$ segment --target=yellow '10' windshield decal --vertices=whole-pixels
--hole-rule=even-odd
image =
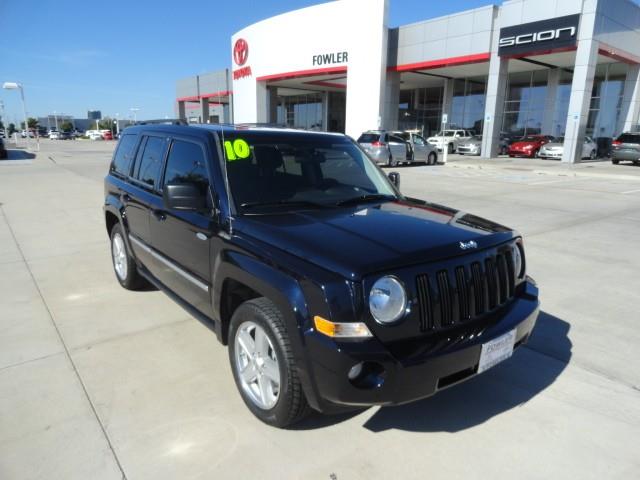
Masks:
[[[228,161],[233,161],[239,159],[245,159],[251,157],[251,152],[249,144],[245,140],[241,139],[237,139],[232,142],[228,140],[224,142],[225,151],[226,155]]]

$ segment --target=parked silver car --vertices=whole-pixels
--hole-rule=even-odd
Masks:
[[[357,141],[373,161],[377,164],[382,164],[388,166],[395,166],[400,163],[404,163],[408,161],[409,155],[409,147],[406,141],[401,137],[386,131],[380,130],[373,130],[362,133]]]
[[[611,159],[613,164],[617,164],[621,161],[630,161],[636,164],[640,164],[640,133],[633,133],[629,132],[621,134],[618,138],[613,141],[612,148]]]
[[[555,141],[542,145],[538,153],[538,158],[558,159],[562,159],[564,148],[564,137],[558,137]],[[583,142],[582,149],[581,158],[588,158],[593,159],[597,158],[598,147],[595,141],[590,137],[586,136]]]
[[[475,135],[468,140],[464,140],[459,143],[457,149],[457,153],[464,155],[480,155],[482,146],[482,135]]]
[[[411,163],[425,163],[428,165],[435,165],[438,161],[438,156],[437,149],[426,141],[421,135],[413,131],[404,131],[400,132],[390,132],[394,135],[403,138],[409,147],[408,162]]]

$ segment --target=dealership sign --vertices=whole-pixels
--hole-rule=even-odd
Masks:
[[[348,52],[342,50],[342,52],[313,55],[312,60],[313,65],[316,66],[329,65],[347,63],[348,61]]]
[[[233,71],[233,79],[236,80],[243,78],[248,77],[252,75],[251,68],[250,66],[244,66],[247,61],[249,53],[249,47],[247,41],[241,38],[235,42],[233,49],[233,57],[235,64],[242,68],[240,68]]]
[[[522,55],[537,52],[571,48],[576,46],[580,15],[578,14],[504,28],[500,29],[499,49],[497,53],[501,56],[507,56]]]

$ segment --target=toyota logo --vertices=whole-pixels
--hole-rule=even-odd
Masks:
[[[237,65],[241,66],[245,64],[248,58],[249,49],[247,41],[241,38],[235,42],[233,50],[233,54],[234,60]]]

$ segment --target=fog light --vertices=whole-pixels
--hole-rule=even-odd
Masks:
[[[348,376],[349,380],[355,380],[362,372],[363,367],[363,363],[361,362],[352,367],[348,373]]]

